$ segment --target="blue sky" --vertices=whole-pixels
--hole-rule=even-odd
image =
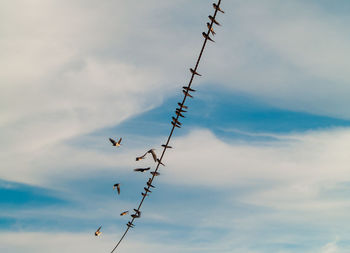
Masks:
[[[120,252],[210,252],[227,253],[304,252],[336,253],[349,252],[350,235],[348,231],[350,178],[349,167],[350,127],[350,76],[348,72],[350,49],[348,1],[307,1],[223,1],[222,6],[226,13],[217,17],[224,26],[216,28],[215,44],[208,44],[199,68],[201,75],[193,83],[195,98],[187,101],[189,107],[181,129],[177,129],[171,142],[174,149],[168,151],[164,159],[166,166],[153,184],[157,187],[142,207],[142,217],[120,246]],[[63,252],[110,252],[124,230],[129,217],[120,217],[119,213],[136,207],[141,197],[140,193],[150,174],[133,173],[133,168],[155,166],[150,158],[136,163],[135,157],[154,147],[159,154],[171,127],[170,122],[178,101],[182,98],[181,87],[186,84],[203,40],[200,33],[205,29],[206,17],[213,11],[210,1],[197,0],[155,1],[77,1],[66,3],[59,1],[15,1],[0,3],[2,49],[0,83],[0,141],[2,168],[0,172],[0,246],[1,252]],[[110,145],[108,137],[123,138],[123,145],[117,149]],[[122,194],[118,196],[111,188],[116,181],[122,183]],[[92,233],[102,224],[102,236],[96,239]]]

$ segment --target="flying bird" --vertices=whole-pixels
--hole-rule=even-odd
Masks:
[[[216,34],[214,30],[213,27],[210,27],[210,23],[208,21],[207,24],[208,30],[209,28],[211,33],[214,37]]]
[[[217,25],[220,26],[222,25],[214,19],[210,14],[208,17],[210,20],[211,21]]]
[[[129,213],[129,211],[125,211],[121,213],[120,216],[123,216]]]
[[[150,167],[146,168],[138,168],[134,169],[134,171],[139,172],[144,172],[150,170]]]
[[[95,235],[96,236],[100,236],[102,232],[100,232],[100,230],[102,226],[101,226],[96,230]]]
[[[166,166],[158,159],[157,158],[157,162],[160,162],[158,163],[164,166]]]
[[[182,108],[187,109],[188,109],[188,106],[186,106],[182,104],[179,102],[178,103],[178,104],[181,110]]]
[[[223,13],[226,13],[215,3],[213,3],[213,8]]]
[[[121,144],[122,138],[119,139],[117,143],[114,139],[110,138],[109,139],[112,144],[112,145],[117,147],[121,146]]]
[[[146,159],[145,158],[148,153],[151,153],[154,160],[156,162],[157,157],[155,152],[154,149],[151,149],[149,150],[143,155],[139,157],[136,157],[136,161],[138,161],[142,159]]]
[[[160,145],[165,148],[171,148],[173,147],[165,144]]]
[[[191,68],[190,69],[191,73],[195,75],[201,76],[201,74],[200,74]]]
[[[215,42],[215,41],[211,39],[209,35],[207,35],[204,31],[202,34],[204,38],[205,38],[213,42]]]
[[[115,184],[113,186],[113,191],[116,187],[117,188],[118,196],[120,193],[120,183]]]
[[[158,172],[152,171],[153,172],[149,172],[154,176],[159,176],[161,174]]]

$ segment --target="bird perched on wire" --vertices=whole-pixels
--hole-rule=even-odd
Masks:
[[[156,187],[152,185],[151,182],[147,182],[147,186],[153,188],[154,188]]]
[[[120,216],[124,216],[128,214],[129,212],[130,211],[125,211],[121,213]]]
[[[121,146],[121,144],[122,138],[119,139],[117,143],[114,139],[110,138],[109,139],[112,144],[112,145],[117,147]]]
[[[134,228],[132,227],[136,226],[129,221],[127,224],[127,226],[130,228]]]
[[[173,147],[165,144],[160,145],[165,148],[171,148]]]
[[[216,34],[214,30],[213,27],[210,27],[210,23],[209,22],[205,23],[207,24],[208,30],[209,28],[211,33],[214,37]]]
[[[116,188],[119,196],[120,192],[120,183],[117,183],[113,185],[113,190]]]
[[[181,112],[181,111],[178,110],[178,107],[175,112],[175,114],[179,116],[180,117],[186,118],[185,117]]]
[[[201,76],[201,74],[200,74],[191,68],[190,67],[190,72],[195,75]]]
[[[213,8],[216,10],[221,11],[219,12],[225,13],[216,3],[213,3]]]
[[[150,167],[146,168],[138,168],[134,169],[134,171],[139,172],[144,172],[150,170]]]
[[[141,195],[145,197],[149,195],[147,194],[142,192]]]
[[[146,191],[146,195],[148,191],[149,192],[151,193],[153,191],[151,191],[145,187],[144,186],[144,190]]]
[[[202,34],[204,38],[205,38],[213,42],[216,42],[212,39],[211,39],[209,35],[207,35],[204,31]]]
[[[211,21],[217,25],[220,26],[222,25],[214,19],[214,16],[213,18],[210,14],[208,17],[210,20]]]
[[[96,230],[95,235],[96,236],[100,236],[102,232],[100,232],[100,230],[102,226],[101,226]]]
[[[188,91],[184,90],[181,91],[183,92],[185,96],[189,96],[190,98],[194,98],[193,97]]]
[[[188,109],[188,106],[186,106],[182,104],[179,102],[178,103],[178,104],[181,110],[182,108],[187,109]],[[192,72],[192,71],[191,70],[191,72]]]
[[[160,160],[161,159],[157,159],[157,162],[162,165],[165,166]]]
[[[154,176],[159,176],[161,174],[158,172],[153,171],[149,173],[152,174]]]
[[[156,149],[151,149],[149,150],[143,155],[139,157],[136,157],[136,161],[138,161],[142,159],[146,159],[145,158],[148,153],[152,154],[152,156],[155,162],[156,162],[157,157],[155,152],[154,150]]]

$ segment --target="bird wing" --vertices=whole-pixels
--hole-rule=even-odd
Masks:
[[[150,154],[151,153],[153,158],[156,163],[157,161],[157,157],[153,149],[149,150]]]
[[[114,145],[116,144],[115,140],[114,140],[111,138],[109,138],[110,142]]]

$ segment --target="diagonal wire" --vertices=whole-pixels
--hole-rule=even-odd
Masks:
[[[207,35],[202,46],[199,56],[198,56],[196,64],[187,87],[190,88],[194,78],[195,73],[198,67],[208,39],[212,27],[219,8],[222,0],[218,0],[217,7],[215,10],[213,18],[210,23],[210,25],[206,34]],[[177,124],[179,116],[179,113],[177,113],[174,122],[167,140],[157,164],[156,168],[154,172],[157,172],[164,156],[168,145],[173,134],[175,128]],[[112,253],[115,251],[122,241],[128,232],[130,228],[130,226],[128,226],[126,230],[116,245],[111,252]],[[186,89],[184,98],[183,99],[180,105],[180,109],[184,108],[183,107],[189,92],[189,89]],[[138,207],[136,210],[139,211],[147,195],[147,191],[146,191],[145,195],[143,195]],[[151,185],[155,177],[156,173],[153,173],[150,182]],[[129,221],[132,225],[135,219],[136,218],[133,218]],[[150,190],[149,189],[150,187],[148,184],[146,190]]]

